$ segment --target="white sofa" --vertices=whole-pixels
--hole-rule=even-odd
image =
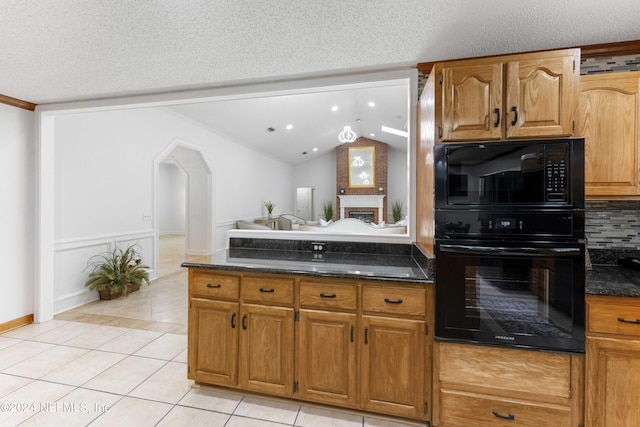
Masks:
[[[345,218],[330,223],[326,225],[314,224],[314,225],[307,223],[299,225],[299,230],[304,231],[328,233],[355,233],[378,234],[406,234],[406,226],[397,226],[393,225],[379,226],[368,224],[361,220],[352,218]]]

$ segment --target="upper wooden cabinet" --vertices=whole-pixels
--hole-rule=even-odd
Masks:
[[[436,142],[494,140],[518,138],[557,137],[573,135],[573,119],[579,74],[580,49],[562,50],[447,62],[436,64],[432,72],[438,79],[435,96],[435,117],[437,125]]]
[[[640,146],[638,121],[639,115],[640,72],[628,72],[624,73],[612,73],[582,76],[580,80],[576,135],[585,136],[585,193],[587,197],[604,198],[636,196],[640,195],[638,160]]]

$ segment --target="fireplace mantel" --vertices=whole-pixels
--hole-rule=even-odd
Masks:
[[[384,213],[384,199],[385,195],[338,195],[340,202],[340,219],[345,219],[345,208],[378,208],[378,221],[382,220]]]

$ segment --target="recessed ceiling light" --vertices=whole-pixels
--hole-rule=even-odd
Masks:
[[[375,134],[374,133],[370,133],[371,138],[372,137],[375,137]]]
[[[375,102],[371,101],[367,104],[371,107],[374,107],[376,105]]]
[[[288,124],[287,126],[286,124],[286,129],[289,130],[290,130],[294,127],[293,126],[292,124]]]
[[[338,110],[338,106],[333,106],[332,108],[331,106],[331,111],[335,112],[336,111]]]
[[[316,148],[313,148],[314,153],[315,152],[319,151],[318,150],[317,146]]]

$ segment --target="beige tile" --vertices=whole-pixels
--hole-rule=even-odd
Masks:
[[[295,421],[300,407],[301,406],[284,402],[249,397],[245,397],[233,413],[235,415],[288,424],[292,425]]]
[[[125,397],[114,405],[107,411],[103,413],[91,424],[91,427],[135,426],[136,427],[149,427],[154,426],[172,409],[172,405],[140,399]]]
[[[63,325],[67,324],[68,322],[61,320],[54,320],[56,319],[45,322],[29,324],[2,334],[3,337],[7,337],[23,339],[27,339],[48,331],[52,330]]]
[[[89,351],[76,359],[50,372],[41,379],[71,385],[79,386],[85,383],[128,356],[123,354],[98,351]]]
[[[182,363],[188,363],[188,351],[189,350],[185,349],[175,357],[172,360],[172,361]]]
[[[155,358],[167,360],[171,360],[187,348],[187,335],[171,334],[164,334],[146,345],[133,354],[138,356]]]
[[[130,392],[144,381],[165,364],[167,362],[161,360],[144,358],[133,356],[129,356],[101,373],[84,384],[83,388],[91,389],[125,395]]]
[[[305,427],[323,427],[327,426],[338,427],[362,427],[363,421],[363,417],[359,415],[351,414],[325,409],[307,407],[303,406],[300,410],[295,423],[296,426]]]
[[[89,350],[71,347],[61,346],[56,346],[46,350],[15,364],[8,368],[3,370],[3,373],[14,375],[23,376],[29,378],[39,378],[67,363],[79,357]]]
[[[162,335],[160,332],[141,330],[130,330],[130,331],[118,337],[99,347],[98,350],[115,352],[119,353],[132,354]]]
[[[95,328],[64,343],[67,346],[79,347],[89,349],[95,349],[128,332],[130,329],[103,325]]]
[[[228,414],[232,414],[238,406],[243,397],[242,395],[235,393],[210,390],[206,388],[199,388],[195,386],[179,401],[179,405],[220,412]]]
[[[428,425],[426,423],[402,421],[389,417],[372,417],[368,416],[364,418],[364,427],[425,427]]]
[[[20,404],[20,411],[15,410],[9,411],[0,411],[0,426],[11,426],[16,425],[33,416],[41,411],[41,405],[45,405],[50,402],[54,402],[71,392],[74,388],[69,386],[41,381],[35,380],[0,399],[0,404],[4,403],[16,405]],[[17,405],[12,407],[17,410]]]
[[[226,427],[282,427],[287,424],[278,423],[274,422],[240,416],[234,415],[233,414],[225,426]],[[331,426],[325,426],[328,427],[333,427]]]
[[[0,336],[0,349],[2,349],[19,343],[23,341],[21,339],[11,338]]]
[[[91,421],[109,410],[116,402],[123,397],[113,394],[78,388],[55,402],[50,402],[44,406],[42,411],[30,418],[24,423],[19,426],[24,427],[43,427],[47,426],[56,427],[60,426],[71,427],[75,426],[80,427],[88,425]]]
[[[160,427],[223,427],[230,417],[229,415],[192,408],[176,406],[156,425]]]
[[[93,329],[97,328],[97,325],[85,323],[71,322],[67,322],[66,324],[46,332],[40,334],[30,338],[31,340],[55,344],[61,344],[72,339]]]
[[[175,404],[181,400],[190,390],[194,382],[191,380],[187,379],[187,366],[183,363],[169,362],[129,393],[130,396],[135,397]]]
[[[32,356],[54,347],[52,344],[28,341],[25,341],[0,350],[0,370],[3,370]]]
[[[20,388],[33,381],[32,379],[20,377],[4,374],[0,374],[0,398]]]

